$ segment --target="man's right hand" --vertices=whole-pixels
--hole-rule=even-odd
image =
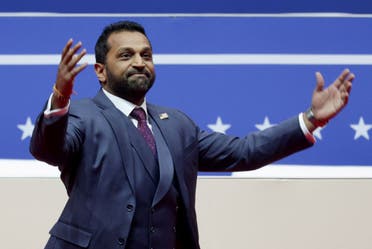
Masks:
[[[83,49],[79,54],[78,51],[82,46],[82,42],[78,42],[77,44],[72,47],[73,41],[71,38],[66,44],[62,52],[61,59],[58,69],[56,81],[54,86],[53,93],[51,109],[64,108],[68,103],[70,96],[73,92],[74,79],[79,73],[87,67],[88,63],[84,63],[80,65],[76,65],[86,53],[86,49]]]

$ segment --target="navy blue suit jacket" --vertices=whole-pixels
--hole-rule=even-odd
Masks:
[[[53,248],[54,243],[60,244],[56,248],[89,248],[117,248],[118,238],[128,238],[136,202],[135,193],[141,189],[135,189],[133,171],[137,164],[146,164],[146,157],[150,155],[150,150],[142,145],[133,134],[135,128],[131,121],[116,108],[100,90],[95,99],[85,99],[71,103],[68,116],[45,118],[42,113],[38,118],[30,146],[31,153],[38,159],[59,167],[62,179],[69,195],[68,201],[58,221],[51,231],[51,237],[46,248]],[[274,127],[241,138],[203,131],[189,118],[180,111],[148,104],[148,112],[160,132],[156,135],[159,164],[172,169],[178,180],[180,194],[185,211],[184,221],[187,231],[191,231],[192,248],[199,248],[195,206],[195,196],[197,176],[197,171],[242,171],[255,169],[312,145],[305,137],[299,125],[297,116]],[[160,175],[160,182],[154,198],[154,203],[163,197],[169,186],[169,182],[163,184]],[[161,136],[165,143],[158,143],[157,136]]]

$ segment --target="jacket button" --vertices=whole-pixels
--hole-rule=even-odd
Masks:
[[[176,228],[177,227],[173,226],[173,232],[176,232]]]
[[[155,232],[155,228],[156,227],[152,226],[150,228],[151,233],[154,233]]]
[[[118,239],[118,244],[120,245],[124,245],[125,243],[125,239],[121,237],[119,238]]]
[[[127,207],[126,207],[128,212],[132,212],[133,210],[133,205],[129,204],[128,203]]]

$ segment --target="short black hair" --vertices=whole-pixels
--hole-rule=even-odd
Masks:
[[[105,64],[106,58],[106,56],[110,48],[107,43],[109,36],[113,33],[124,31],[137,32],[141,33],[146,36],[147,40],[148,39],[144,28],[141,24],[131,21],[120,21],[107,25],[109,26],[106,26],[101,34],[98,39],[95,46],[95,54],[96,62],[99,63]]]

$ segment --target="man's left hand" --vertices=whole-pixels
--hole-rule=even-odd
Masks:
[[[348,102],[349,96],[355,76],[349,69],[345,69],[339,76],[328,88],[324,88],[325,82],[323,77],[321,73],[316,72],[316,87],[313,93],[312,99],[311,110],[315,120],[318,122],[314,123],[305,116],[305,122],[311,132],[318,126],[317,123],[325,124],[331,119],[335,116],[345,107]]]

